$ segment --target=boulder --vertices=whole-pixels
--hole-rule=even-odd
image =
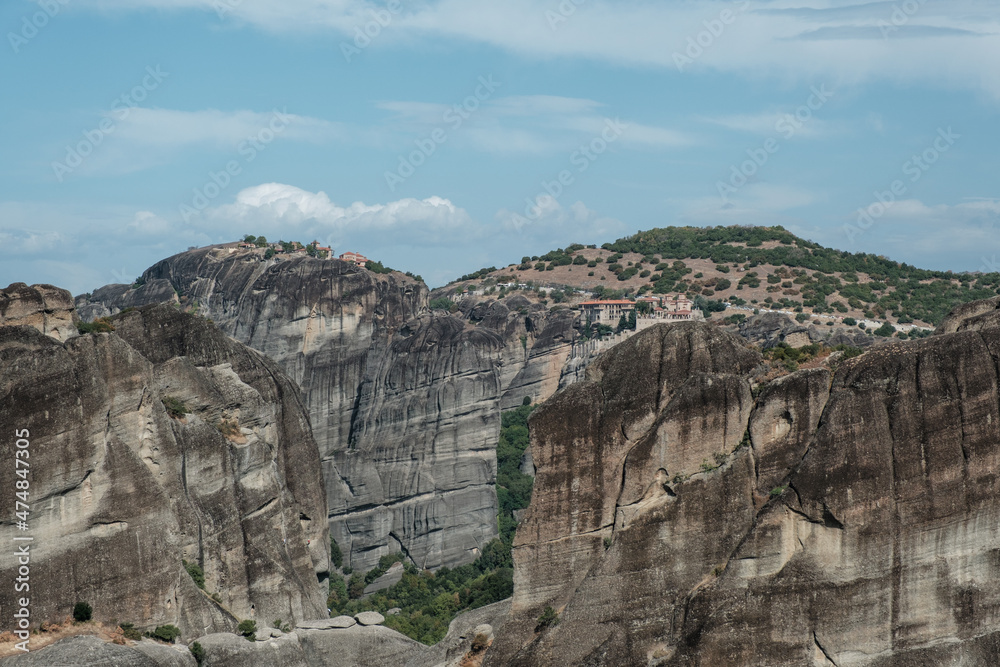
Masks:
[[[355,619],[357,623],[363,626],[381,625],[385,620],[384,616],[378,612],[370,611],[364,611],[366,612],[361,612],[355,615]]]

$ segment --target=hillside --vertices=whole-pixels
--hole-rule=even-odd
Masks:
[[[434,294],[449,294],[465,288],[489,287],[515,282],[536,287],[566,287],[593,292],[621,291],[627,295],[684,293],[747,308],[784,310],[803,314],[797,319],[852,325],[851,320],[888,321],[894,324],[933,327],[956,305],[1000,294],[1000,274],[962,274],[924,270],[879,256],[829,249],[795,236],[780,227],[667,227],[642,232],[599,247],[575,244],[539,256],[523,257],[520,263],[501,268],[489,267],[454,282]]]

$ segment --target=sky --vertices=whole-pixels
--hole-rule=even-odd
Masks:
[[[1000,6],[995,0],[612,0],[6,0],[0,4],[0,116],[4,158],[0,164],[0,286],[15,282],[56,284],[78,294],[109,283],[131,282],[152,263],[191,247],[236,240],[247,234],[332,245],[336,253],[354,250],[438,285],[485,266],[501,266],[572,243],[601,244],[641,230],[672,225],[779,225],[810,240],[843,250],[880,254],[924,268],[961,271],[1000,270],[1000,192],[997,124],[1000,101]]]

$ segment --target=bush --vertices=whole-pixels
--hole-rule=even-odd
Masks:
[[[547,628],[556,626],[559,622],[558,615],[551,606],[546,606],[539,618],[534,632],[539,632]]]
[[[130,623],[121,623],[119,625],[125,638],[134,641],[140,641],[142,638],[142,633],[134,627],[134,624]]]
[[[250,641],[255,641],[255,635],[257,628],[256,621],[249,619],[240,622],[237,629],[238,633],[246,638]]]
[[[331,560],[335,567],[341,568],[343,564],[343,555],[341,550],[335,539],[331,536],[330,543],[331,541]]]
[[[76,603],[73,610],[73,617],[75,622],[80,623],[90,621],[92,617],[92,608],[90,604],[81,601]]]
[[[235,437],[241,434],[240,428],[236,420],[223,419],[215,425],[219,432],[226,437]]]
[[[190,563],[185,560],[182,560],[182,564],[194,582],[200,589],[204,590],[205,586],[205,577],[203,569],[196,563]]]
[[[444,297],[438,297],[431,300],[428,305],[431,310],[445,310],[451,312],[457,310],[457,306],[450,298]]]
[[[882,337],[889,337],[893,336],[896,332],[895,328],[891,324],[886,322],[873,332],[876,335]]]
[[[195,641],[189,646],[189,650],[196,661],[197,664],[202,664],[204,657],[204,650],[199,642]]]
[[[178,418],[182,417],[190,412],[185,403],[176,397],[170,396],[165,396],[161,400],[168,413],[171,417]]]
[[[168,624],[159,626],[149,635],[153,638],[158,639],[167,643],[173,643],[176,638],[180,637],[181,633],[180,629],[173,625]]]
[[[76,326],[80,334],[100,333],[111,332],[115,330],[114,326],[111,324],[110,319],[105,317],[95,319],[93,322],[88,323],[84,322],[77,322]]]

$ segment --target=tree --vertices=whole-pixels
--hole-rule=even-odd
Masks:
[[[892,324],[886,322],[872,333],[876,335],[882,337],[890,337],[894,335],[896,331]]]
[[[253,235],[248,234],[243,237],[243,241],[247,243],[254,244],[256,243],[257,237]]]
[[[81,601],[76,603],[73,610],[73,617],[75,622],[81,623],[90,621],[92,617],[92,606],[86,602]]]
[[[258,236],[256,239],[256,246],[262,248],[267,246],[267,240],[265,236]]]
[[[331,560],[335,567],[341,568],[343,564],[343,555],[341,550],[335,539],[331,536],[330,540],[331,546]]]

